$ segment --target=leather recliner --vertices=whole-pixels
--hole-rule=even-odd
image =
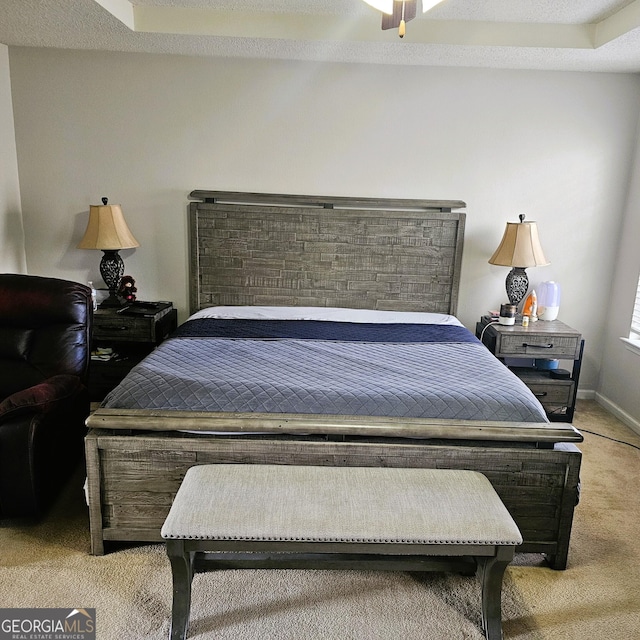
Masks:
[[[86,418],[89,413],[89,398],[87,389],[93,308],[90,288],[82,284],[59,279],[13,274],[0,274],[0,518],[41,516],[82,459]]]

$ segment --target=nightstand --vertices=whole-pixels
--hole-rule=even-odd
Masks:
[[[491,321],[490,316],[483,316],[476,326],[476,334],[493,354],[504,362],[508,358],[508,366],[532,391],[542,404],[550,420],[571,422],[573,418],[584,345],[581,333],[558,320],[530,323],[528,327],[523,327],[517,320],[514,326],[507,326]],[[568,378],[552,378],[552,371],[529,366],[533,359],[551,360],[556,359],[573,361],[572,369]],[[521,366],[517,360],[523,361]]]
[[[123,308],[100,308],[94,312],[92,344],[92,352],[99,350],[111,350],[114,355],[104,354],[102,360],[92,356],[90,367],[89,388],[91,402],[99,402],[126,376],[129,371],[169,335],[177,326],[177,311],[170,302],[137,302]]]

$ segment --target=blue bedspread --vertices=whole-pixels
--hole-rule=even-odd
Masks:
[[[547,422],[546,416],[538,401],[524,384],[500,362],[466,328],[449,325],[415,325],[401,326],[302,321],[190,321],[133,369],[121,384],[102,403],[105,408],[152,409],[199,411],[438,418],[497,421]]]
[[[433,342],[479,342],[465,327],[454,325],[417,324],[409,323],[360,323],[302,320],[271,320],[199,318],[185,323],[176,330],[173,337],[211,337],[245,339],[289,339],[352,342],[386,342],[390,343]]]

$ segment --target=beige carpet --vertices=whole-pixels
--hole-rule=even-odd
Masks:
[[[484,638],[479,626],[479,590],[475,579],[454,575],[340,571],[244,571],[198,574],[194,580],[190,638],[225,640],[278,639],[361,640],[474,640]],[[557,572],[546,568],[540,555],[517,556],[516,563],[507,570],[503,595],[503,625],[505,638],[528,640],[640,640],[640,450],[587,433],[583,434],[582,503],[577,507],[567,571]],[[170,568],[161,544],[124,547],[103,557],[89,556],[88,522],[81,489],[81,478],[76,479],[45,521],[32,528],[5,522],[0,528],[0,607],[26,607],[97,608],[97,637],[101,640],[120,640],[168,637],[171,600]],[[579,428],[640,445],[640,438],[595,404],[580,401],[574,424]]]

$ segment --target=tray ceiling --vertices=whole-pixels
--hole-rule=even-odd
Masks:
[[[401,41],[394,30],[381,31],[381,14],[360,0],[2,0],[0,7],[0,42],[8,45],[210,56],[390,64],[556,70],[640,72],[640,0],[448,0],[407,24],[407,34]]]

